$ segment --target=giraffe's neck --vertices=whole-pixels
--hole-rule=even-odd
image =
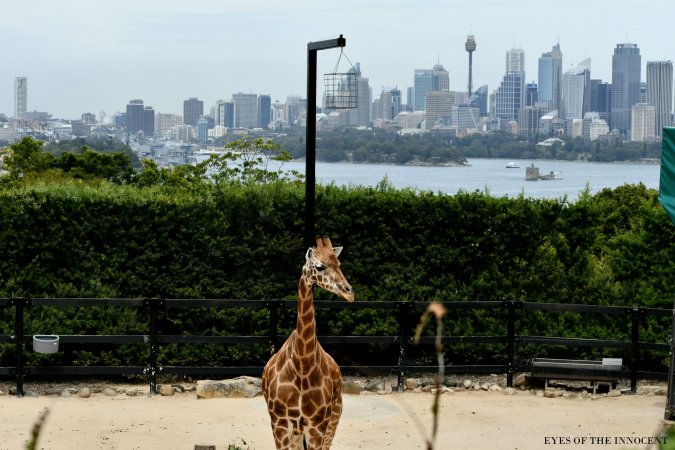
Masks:
[[[298,293],[298,309],[296,329],[297,336],[296,347],[296,355],[301,358],[304,356],[315,355],[317,345],[316,334],[316,324],[314,312],[313,295],[312,284],[304,274],[300,279]]]

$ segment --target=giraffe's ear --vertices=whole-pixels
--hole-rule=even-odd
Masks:
[[[306,253],[306,261],[310,261],[313,257],[313,248],[311,247],[309,247]]]
[[[340,254],[343,249],[343,247],[341,246],[337,247],[334,247],[333,250],[336,258],[339,257]]]

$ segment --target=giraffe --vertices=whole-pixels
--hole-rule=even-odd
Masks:
[[[342,382],[340,368],[331,356],[323,350],[317,339],[312,288],[315,284],[351,302],[355,299],[352,289],[342,273],[337,259],[343,247],[333,247],[328,237],[316,237],[316,246],[307,250],[298,289],[298,307],[296,328],[278,351],[267,362],[262,374],[262,388],[270,416],[276,449],[303,450],[303,441],[307,450],[328,450],[332,442],[342,410],[341,386]]]

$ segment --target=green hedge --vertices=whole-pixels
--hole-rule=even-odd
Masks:
[[[317,230],[330,236],[335,244],[344,245],[342,269],[354,288],[357,301],[401,300],[430,301],[516,300],[671,308],[673,299],[674,227],[658,203],[657,192],[635,184],[580,197],[579,201],[497,198],[481,192],[447,195],[393,189],[384,182],[375,188],[324,186],[317,187]],[[215,187],[203,185],[186,188],[142,188],[104,183],[94,186],[65,182],[54,184],[35,183],[0,191],[0,297],[125,297],[294,299],[305,250],[302,245],[304,188],[296,183]],[[96,308],[64,309],[30,308],[28,332],[91,333],[140,333],[147,320],[143,311]],[[266,334],[266,311],[172,311],[162,320],[162,331],[169,334]],[[269,355],[266,347],[166,346],[160,356],[164,363],[224,364],[261,362]],[[602,318],[581,320],[568,314],[520,323],[518,333],[625,339],[625,326],[604,323]],[[395,314],[366,310],[320,312],[320,331],[348,335],[397,334]],[[448,318],[445,328],[448,335],[504,334],[504,317],[479,310]],[[56,362],[81,364],[138,363],[146,356],[131,348],[85,349],[50,357]],[[504,358],[501,346],[449,347],[447,358],[487,361]],[[642,341],[665,341],[668,323],[654,321],[641,336]],[[2,334],[12,334],[11,310],[2,313]],[[289,313],[283,317],[282,332],[292,329],[294,317]],[[0,355],[3,365],[12,360],[6,347]],[[317,298],[332,298],[323,292]]]

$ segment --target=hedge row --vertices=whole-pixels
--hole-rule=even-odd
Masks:
[[[584,196],[572,204],[562,199],[498,198],[479,192],[446,195],[394,189],[383,183],[375,188],[324,186],[317,187],[317,229],[345,248],[341,256],[343,271],[354,288],[357,300],[462,301],[510,299],[547,302],[672,307],[675,229],[658,202],[657,192],[638,184]],[[304,189],[296,183],[216,187],[206,186],[190,189],[143,188],[106,184],[88,188],[75,183],[37,184],[0,191],[0,297],[133,297],[294,299],[305,250],[302,245]],[[122,311],[103,308],[55,310],[29,310],[29,333],[49,329],[56,333],[139,333],[147,321],[143,311]],[[222,311],[173,313],[162,320],[163,332],[174,334],[267,334],[265,311]],[[562,314],[521,324],[521,331],[559,336],[625,338],[625,326]],[[396,334],[395,318],[370,311],[322,312],[320,331],[341,334]],[[201,347],[163,347],[163,361],[215,364],[262,361],[268,349]],[[503,333],[503,319],[477,311],[448,319],[445,329],[455,335]],[[139,363],[145,356],[124,347],[98,353],[85,350],[52,357],[76,364]],[[499,357],[501,347],[449,348],[449,359],[461,354],[464,358],[485,361]],[[662,323],[656,323],[642,336],[644,341],[665,339]],[[11,311],[2,311],[2,333],[11,334]],[[292,328],[293,316],[286,317],[282,331]],[[10,358],[9,351],[2,351],[0,359]],[[320,292],[318,298],[331,298]]]

